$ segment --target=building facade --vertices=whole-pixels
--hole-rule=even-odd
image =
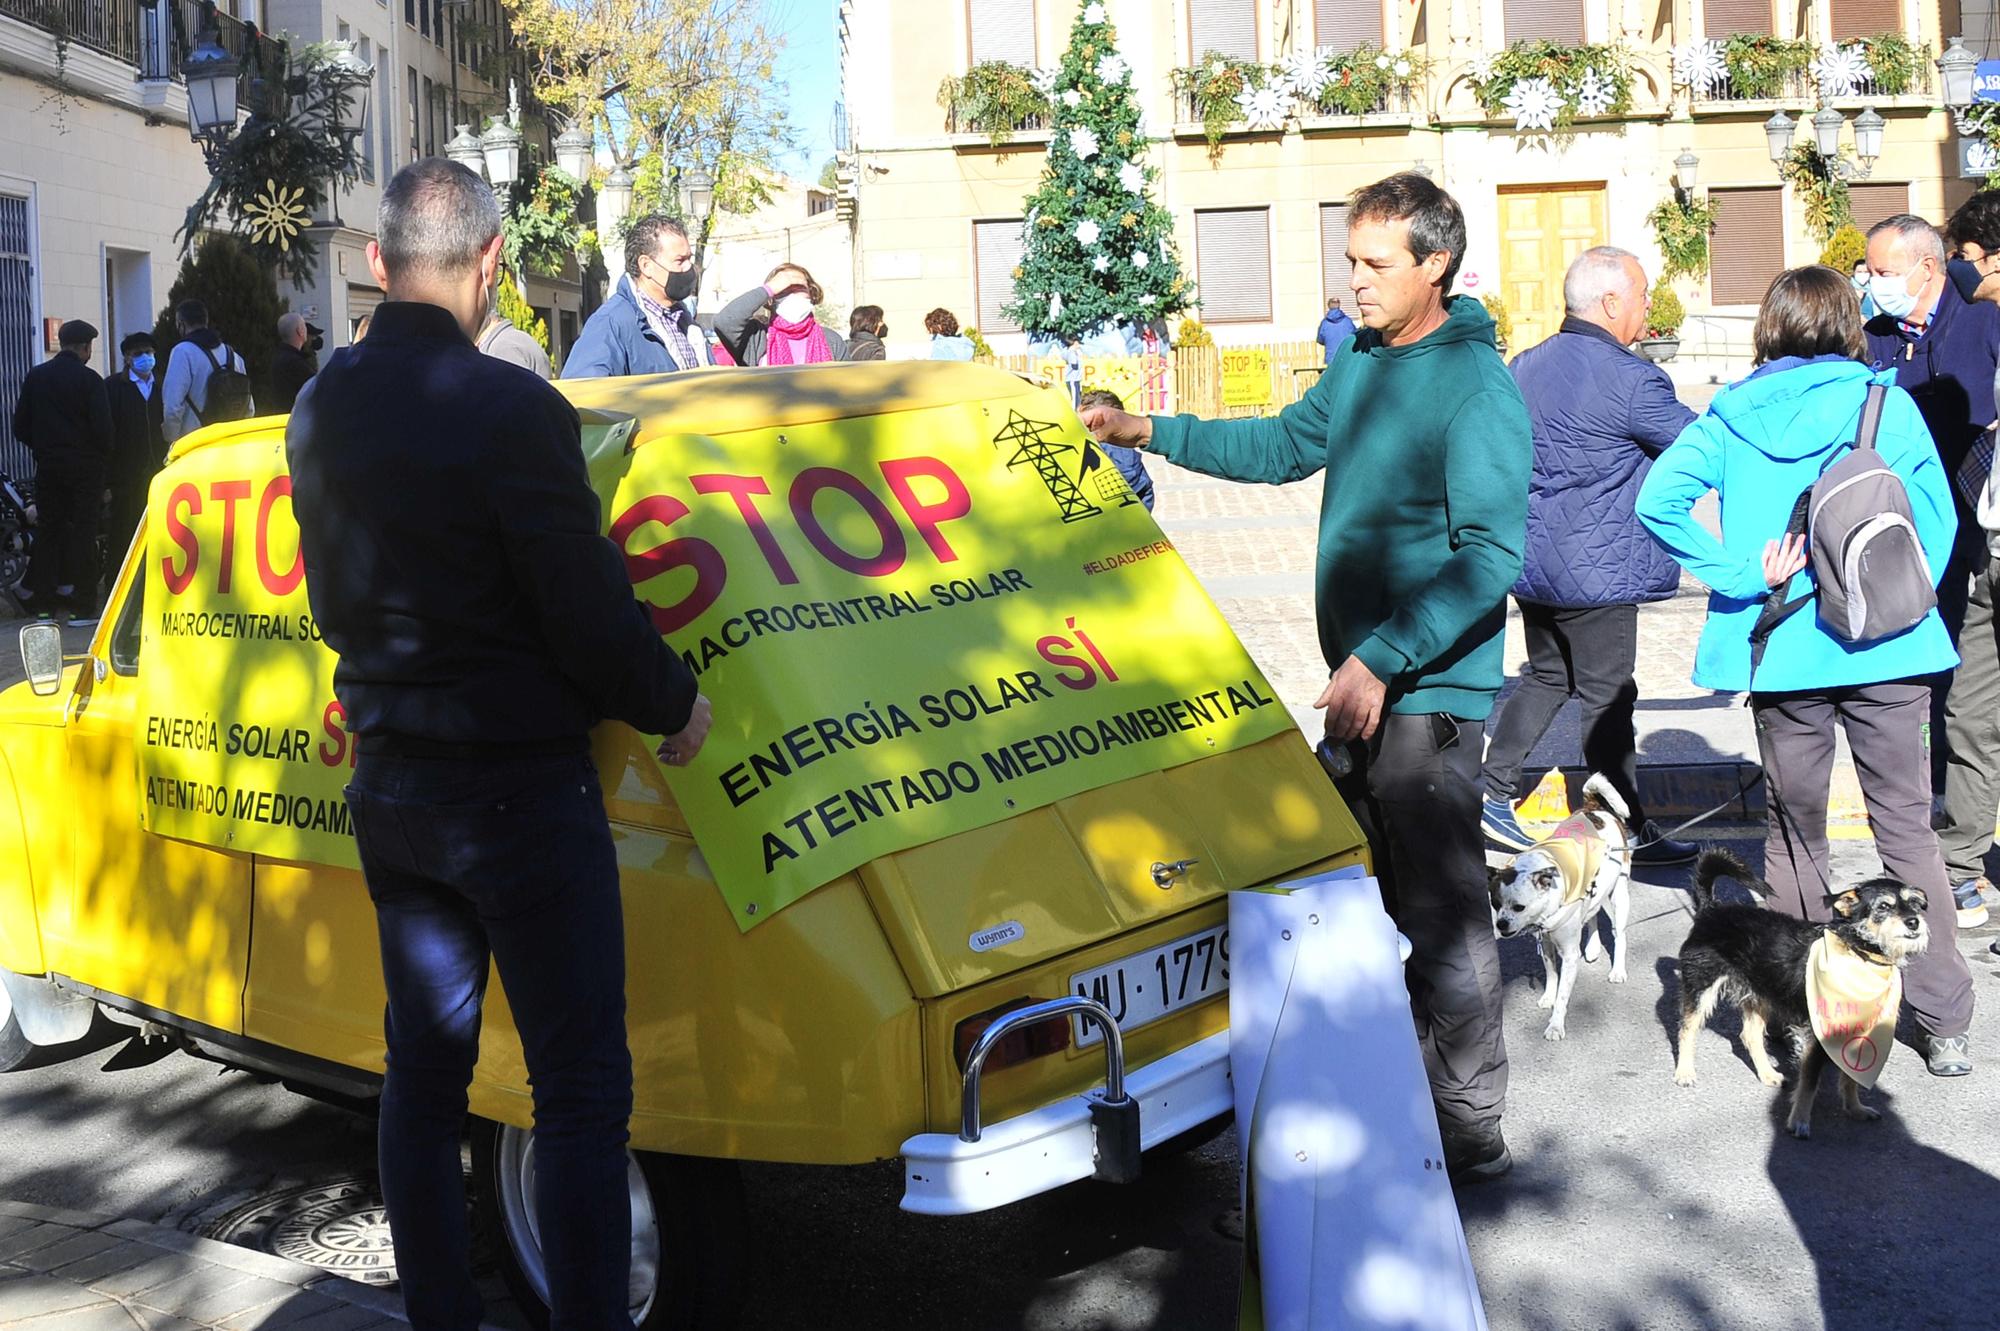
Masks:
[[[1855,157],[1852,121],[1871,108],[1884,122],[1880,156],[1852,166],[1851,207],[1861,225],[1904,210],[1940,220],[1977,186],[1961,167],[1963,146],[1941,99],[1937,58],[1952,35],[1981,55],[1994,34],[1992,9],[1961,15],[1957,0],[1103,0],[1141,100],[1159,201],[1175,214],[1177,243],[1201,293],[1200,319],[1223,344],[1309,336],[1332,293],[1347,296],[1346,201],[1356,188],[1397,170],[1426,170],[1466,209],[1470,243],[1457,290],[1507,302],[1517,349],[1550,334],[1561,317],[1561,272],[1580,249],[1605,242],[1634,250],[1655,273],[1661,258],[1647,214],[1674,194],[1677,158],[1697,161],[1695,193],[1716,207],[1710,274],[1674,284],[1690,314],[1682,335],[1682,370],[1747,358],[1749,325],[1766,284],[1783,267],[1816,260],[1822,247],[1799,189],[1783,179],[1767,145],[1766,120],[1782,110],[1796,125],[1797,143],[1812,142],[1811,116],[1829,105],[1848,120],[1842,151]],[[1058,64],[1081,0],[843,0],[839,15],[846,121],[842,210],[853,223],[857,299],[884,305],[892,329],[908,332],[933,305],[951,308],[1002,351],[1019,349],[1024,337],[1003,315],[1019,250],[1023,201],[1039,179],[1048,130],[1031,116],[998,145],[963,121],[939,85],[991,60],[1031,69]],[[1196,99],[1174,75],[1217,54],[1271,68],[1298,52],[1350,53],[1366,46],[1411,70],[1359,114],[1327,114],[1306,95],[1288,95],[1280,123],[1252,129],[1239,115],[1211,146]],[[1630,83],[1629,105],[1616,113],[1580,114],[1559,132],[1518,128],[1512,114],[1481,103],[1479,81],[1513,42],[1612,48]],[[1799,67],[1760,85],[1724,77],[1685,82],[1675,74],[1675,52],[1736,38],[1793,56],[1890,35],[1914,49],[1915,73],[1891,91],[1867,79],[1823,100],[1817,79]]]
[[[705,315],[719,310],[740,293],[764,283],[772,270],[781,264],[797,264],[811,273],[824,292],[823,307],[842,333],[854,305],[852,239],[850,228],[838,213],[836,191],[775,174],[766,181],[770,197],[751,213],[717,213],[706,244],[698,307]]]

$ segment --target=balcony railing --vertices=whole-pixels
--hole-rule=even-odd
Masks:
[[[1786,101],[1807,99],[1813,95],[1813,80],[1805,71],[1796,71],[1781,76],[1774,87],[1743,87],[1727,76],[1706,90],[1697,92],[1694,97],[1696,104],[1725,103],[1751,101]]]
[[[143,80],[178,81],[181,62],[202,31],[205,7],[196,0],[33,0],[0,0],[0,14],[49,32],[70,43],[93,50],[135,67]],[[219,42],[243,68],[238,103],[250,110],[274,113],[282,107],[286,69],[286,45],[219,11],[215,16]]]
[[[961,108],[955,104],[946,109],[946,129],[948,134],[988,134],[987,127],[963,112]],[[1046,132],[1049,127],[1049,116],[1037,113],[1021,117],[1010,124],[1009,133]]]
[[[1286,99],[1286,115],[1308,124],[1358,115],[1385,114],[1406,114],[1414,108],[1415,100],[1407,88],[1387,87],[1366,107],[1356,112],[1343,108],[1324,109],[1315,101],[1296,96]],[[1200,124],[1204,120],[1202,102],[1192,90],[1182,89],[1174,93],[1174,113],[1176,123],[1182,125]],[[1247,126],[1239,109],[1233,112],[1228,133],[1247,132]]]

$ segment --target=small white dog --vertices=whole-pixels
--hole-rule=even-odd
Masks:
[[[1614,929],[1609,982],[1620,985],[1626,981],[1626,942],[1632,841],[1623,800],[1600,773],[1585,781],[1583,809],[1556,827],[1545,839],[1513,858],[1505,868],[1489,870],[1489,886],[1497,933],[1503,938],[1532,933],[1537,937],[1545,972],[1545,988],[1537,1006],[1552,1010],[1544,1034],[1550,1042],[1564,1039],[1566,1011],[1581,962],[1598,959],[1597,919],[1608,905]]]

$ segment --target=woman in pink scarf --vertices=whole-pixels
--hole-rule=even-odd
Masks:
[[[716,334],[739,366],[816,364],[847,359],[847,342],[839,332],[821,326],[813,312],[823,299],[823,290],[804,268],[783,264],[771,271],[764,284],[739,295],[719,312],[715,321]]]

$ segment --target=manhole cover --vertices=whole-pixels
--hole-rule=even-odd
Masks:
[[[394,1285],[397,1275],[389,1225],[377,1185],[370,1177],[352,1176],[269,1192],[229,1211],[205,1228],[209,1237],[294,1260],[346,1278],[374,1285]]]

